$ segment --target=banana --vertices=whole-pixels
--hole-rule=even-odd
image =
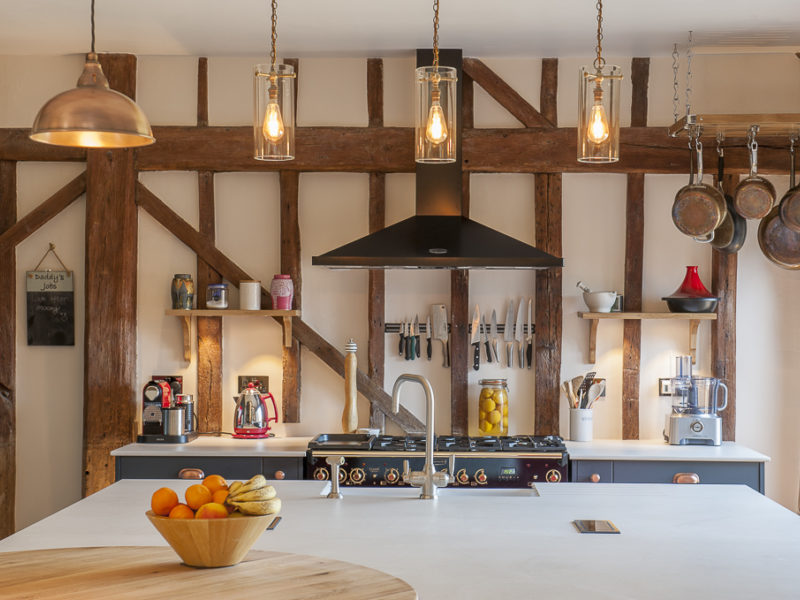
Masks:
[[[264,476],[259,473],[240,486],[237,486],[233,491],[229,486],[229,497],[236,494],[252,491],[266,486],[267,482]]]
[[[230,493],[226,499],[230,502],[245,502],[269,500],[276,497],[277,493],[274,487],[270,485],[265,485],[267,486],[247,492],[236,492],[232,497]]]
[[[268,500],[243,502],[233,501],[229,503],[234,506],[235,506],[238,511],[246,515],[265,515],[279,512],[281,508],[281,500],[278,498],[273,498]]]
[[[233,481],[229,486],[228,490],[229,492],[229,496],[236,493],[235,492],[244,484],[240,481]]]

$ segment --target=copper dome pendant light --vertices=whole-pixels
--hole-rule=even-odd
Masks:
[[[579,100],[577,161],[588,163],[612,163],[619,161],[619,110],[620,82],[623,76],[619,67],[612,65],[607,68],[602,55],[603,23],[602,0],[597,0],[597,35],[596,56],[592,67],[581,67],[579,74]]]
[[[124,148],[150,145],[155,142],[148,120],[136,103],[124,94],[111,90],[95,52],[95,1],[91,0],[91,51],[87,56],[83,71],[75,88],[59,94],[48,101],[40,110],[35,119],[30,137],[34,141],[53,145],[88,148]]]

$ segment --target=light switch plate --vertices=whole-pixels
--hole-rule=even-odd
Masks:
[[[671,378],[659,378],[659,396],[672,396],[673,394],[671,383]]]
[[[252,382],[262,395],[269,392],[268,385],[269,377],[265,375],[263,376],[238,376],[238,389],[237,394],[248,387],[248,383]]]

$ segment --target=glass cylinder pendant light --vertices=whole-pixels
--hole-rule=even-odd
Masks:
[[[596,57],[592,67],[581,67],[579,74],[579,101],[577,161],[589,163],[611,163],[619,160],[619,106],[621,71],[617,66],[607,66],[602,56],[602,0],[597,0],[597,36]]]
[[[282,161],[294,159],[295,103],[294,68],[290,65],[276,64],[277,18],[277,0],[271,0],[272,21],[270,64],[259,64],[255,66],[254,81],[254,158],[258,160],[271,161]]]
[[[42,107],[36,117],[29,137],[34,141],[54,145],[90,148],[123,148],[149,145],[155,141],[147,118],[135,102],[127,96],[110,88],[95,51],[95,19],[94,0],[91,1],[91,51],[87,56],[83,71],[75,88],[56,95]]]
[[[434,0],[433,66],[418,67],[415,72],[415,161],[422,163],[455,163],[456,155],[457,72],[456,68],[439,66],[438,43],[439,1]]]

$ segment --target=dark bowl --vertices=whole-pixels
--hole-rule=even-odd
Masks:
[[[718,297],[665,297],[661,299],[667,302],[668,311],[678,313],[710,313],[715,311],[718,303]]]

